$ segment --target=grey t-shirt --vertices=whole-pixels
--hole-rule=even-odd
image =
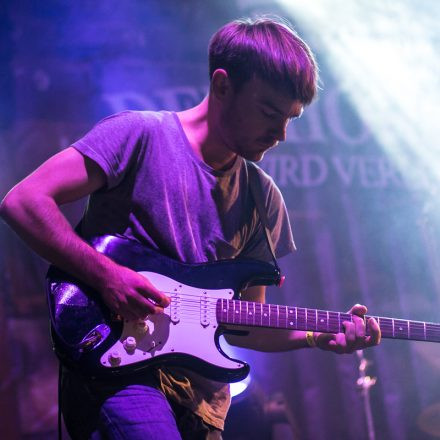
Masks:
[[[215,171],[196,156],[184,132],[177,115],[173,112],[125,111],[102,120],[82,138],[73,144],[74,148],[97,163],[106,175],[108,185],[90,196],[82,224],[82,235],[86,238],[105,234],[120,235],[135,239],[175,259],[189,263],[212,261],[227,258],[244,257],[270,261],[271,257],[253,200],[250,194],[245,161],[239,157],[228,171]],[[180,369],[159,369],[158,374],[163,392],[169,397],[188,407],[210,424],[222,430],[230,400],[227,385],[209,381],[191,372]],[[272,238],[277,258],[295,250],[287,212],[282,196],[270,176],[258,168]]]
[[[169,256],[188,263],[202,262],[235,257],[248,257],[267,261],[271,259],[255,207],[249,192],[245,162],[240,156],[228,171],[216,171],[198,158],[189,143],[176,114],[171,112],[127,111],[103,119],[82,138],[73,144],[76,149],[96,162],[106,173],[108,187],[91,194],[84,219],[82,232],[85,237],[107,234],[118,234],[136,239]],[[259,173],[266,198],[264,202],[267,210],[273,242],[278,258],[291,252],[294,248],[288,216],[281,194],[271,178],[259,168]]]

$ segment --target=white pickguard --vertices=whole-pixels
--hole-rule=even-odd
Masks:
[[[217,290],[200,289],[183,284],[163,275],[151,272],[139,272],[144,276],[159,290],[168,294],[172,303],[165,309],[165,313],[161,314],[150,315],[145,321],[126,321],[124,325],[121,338],[107,351],[101,357],[100,362],[105,367],[125,366],[148,360],[161,355],[173,353],[180,353],[194,356],[221,368],[234,369],[243,367],[243,363],[230,360],[220,353],[216,345],[214,336],[218,326],[216,315],[216,300],[222,298],[232,300],[234,293],[231,289]],[[130,337],[131,342],[135,341],[136,348],[127,349],[124,343]],[[143,322],[148,326],[142,331]]]

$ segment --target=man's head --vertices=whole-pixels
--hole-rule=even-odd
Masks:
[[[255,20],[247,19],[233,21],[220,28],[212,37],[209,46],[209,72],[211,80],[216,69],[224,69],[237,93],[245,83],[255,76],[295,100],[299,101],[304,105],[309,105],[317,94],[318,71],[314,56],[309,48],[293,29],[279,19],[260,18]]]
[[[318,72],[316,63],[309,48],[290,27],[280,21],[264,18],[253,20],[240,20],[229,23],[220,29],[212,38],[209,46],[210,92],[212,107],[212,127],[228,150],[252,161],[260,161],[266,151],[285,139],[287,126],[290,120],[300,116],[304,107],[312,102],[317,93]]]

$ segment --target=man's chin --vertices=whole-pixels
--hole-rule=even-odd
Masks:
[[[258,152],[246,155],[247,156],[243,156],[245,159],[254,162],[259,162],[263,159],[265,152],[265,151],[263,152]]]
[[[253,156],[245,159],[252,161],[250,162],[259,162],[263,160],[264,155],[265,151],[262,153],[260,153],[252,155]]]

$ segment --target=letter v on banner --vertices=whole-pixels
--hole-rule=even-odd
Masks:
[[[347,186],[351,185],[356,167],[358,166],[358,156],[353,156],[349,157],[345,162],[341,157],[333,156],[332,158],[332,162],[336,171],[336,172],[343,184]]]

